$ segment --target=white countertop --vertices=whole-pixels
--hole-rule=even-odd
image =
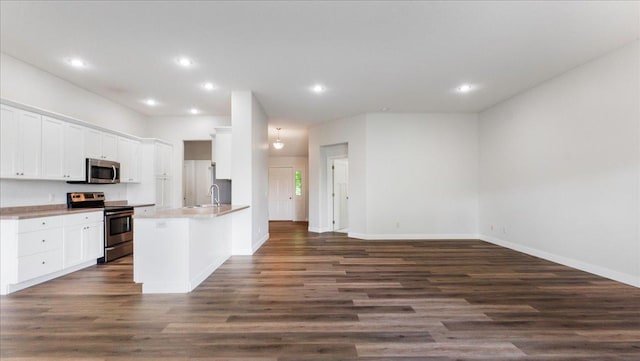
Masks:
[[[145,219],[149,218],[153,219],[164,218],[210,218],[222,216],[230,213],[249,208],[249,205],[239,205],[223,204],[218,207],[188,207],[160,210],[147,214],[135,215],[134,219]]]

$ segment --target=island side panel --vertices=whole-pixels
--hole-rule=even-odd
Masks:
[[[142,293],[185,293],[190,291],[188,270],[189,220],[185,219],[141,218],[136,220],[136,238],[134,244],[134,254],[136,255],[134,263],[134,278],[142,284]]]
[[[231,214],[232,218],[232,236],[233,240],[232,247],[232,255],[253,255],[252,238],[252,233],[253,227],[250,209],[245,209]]]
[[[208,219],[190,219],[190,231],[189,270],[190,286],[190,290],[194,289],[207,278],[231,256],[232,240],[231,236],[232,220],[231,215],[224,215]]]

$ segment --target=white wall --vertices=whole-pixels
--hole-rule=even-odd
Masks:
[[[268,118],[262,106],[252,93],[252,163],[252,201],[251,205],[252,213],[253,232],[252,239],[252,249],[254,253],[269,236],[268,211],[268,154],[269,150],[268,135]]]
[[[326,160],[332,148],[326,145],[347,143],[349,167],[349,236],[368,239],[435,238],[473,238],[477,232],[477,116],[473,114],[394,114],[382,113],[361,115],[353,118],[323,123],[310,129],[309,168],[309,230],[318,232],[329,231]]]
[[[152,138],[157,138],[165,140],[173,145],[172,162],[172,170],[174,177],[172,193],[172,203],[176,208],[182,205],[183,176],[184,140],[210,140],[216,126],[229,126],[231,123],[230,117],[222,116],[185,116],[183,117],[155,117],[149,118],[148,136]]]
[[[248,211],[241,211],[233,216],[233,254],[253,254],[268,238],[268,153],[267,130],[267,117],[262,107],[250,91],[232,91],[232,98],[232,199],[234,204],[251,206]]]
[[[302,176],[302,196],[296,196],[294,191],[294,221],[304,221],[308,220],[307,206],[308,202],[308,178],[307,171],[308,157],[270,156],[269,159],[269,167],[288,167],[292,168],[294,178],[296,171],[300,171]],[[292,183],[295,188],[295,178]]]
[[[595,60],[487,110],[480,114],[480,233],[490,241],[621,281],[640,286],[640,57],[640,48],[637,42]]]
[[[367,233],[369,238],[473,238],[477,232],[477,151],[477,116],[473,114],[398,114],[381,113],[367,115],[367,164],[366,168],[367,190],[366,208],[367,220]]]
[[[81,120],[110,129],[138,136],[146,136],[147,120],[143,115],[74,85],[64,80],[5,54],[0,52],[0,97]],[[28,181],[1,179],[0,184],[0,207],[52,204],[61,204],[66,202],[66,193],[74,191],[104,191],[108,200],[123,200],[127,198],[127,185],[90,185],[70,184],[60,181]]]
[[[146,117],[130,109],[84,89],[24,62],[0,52],[0,97],[20,103],[32,106],[81,120],[106,128],[141,137],[146,136],[147,121]]]

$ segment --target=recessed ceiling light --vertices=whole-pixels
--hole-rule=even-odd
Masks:
[[[189,67],[193,65],[193,61],[190,59],[186,57],[181,57],[177,59],[178,64],[181,66],[185,67]]]
[[[210,91],[214,90],[218,87],[216,85],[210,82],[207,82],[202,85],[202,86],[205,90]]]
[[[68,60],[69,64],[74,67],[78,68],[82,68],[86,66],[86,65],[85,61],[79,58],[73,58]]]
[[[311,87],[311,91],[318,94],[322,93],[326,91],[326,87],[320,84],[316,84]]]
[[[467,93],[473,90],[474,89],[472,85],[468,84],[461,84],[456,90],[461,93]]]
[[[189,111],[190,113],[196,115],[194,114],[198,114],[201,112],[196,108],[191,108]]]
[[[145,99],[144,103],[149,106],[153,106],[157,105],[157,101],[151,98],[150,98],[146,100]]]

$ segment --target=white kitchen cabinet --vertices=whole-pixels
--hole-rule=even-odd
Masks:
[[[103,212],[92,212],[90,213],[81,213],[69,215],[64,218],[65,234],[64,242],[65,246],[64,254],[70,258],[65,259],[64,266],[68,267],[72,265],[89,261],[93,261],[103,256],[104,248],[104,229]],[[70,248],[67,252],[66,247],[68,243]]]
[[[161,143],[155,143],[155,172],[156,176],[167,176],[172,175],[171,161],[172,157],[172,146]]]
[[[97,258],[102,257],[104,233],[103,228],[103,212],[99,211],[59,216],[25,219],[12,219],[0,220],[0,294],[7,294],[63,275],[96,263]]]
[[[231,179],[231,173],[232,135],[230,127],[226,127],[222,128],[216,128],[216,132],[213,138],[214,145],[212,148],[212,162],[214,162],[216,167],[216,179]]]
[[[172,182],[172,177],[156,177],[156,192],[155,203],[157,209],[171,208],[172,206],[171,198]]]
[[[104,256],[104,236],[103,223],[96,222],[91,224],[87,225],[83,235],[83,260],[87,261],[96,260]]]
[[[114,161],[118,161],[118,155],[117,142],[118,138],[116,135],[107,133],[102,133],[102,151],[103,159]]]
[[[154,171],[156,175],[155,180],[155,185],[156,193],[155,202],[157,209],[169,208],[172,207],[171,197],[172,191],[172,169],[171,165],[172,155],[172,146],[157,142],[156,141],[154,149],[154,155],[155,159],[154,164]]]
[[[140,142],[125,138],[120,137],[118,140],[118,151],[120,166],[120,179],[122,183],[136,183],[140,182]]]
[[[42,119],[42,178],[47,179],[65,179],[66,175],[64,171],[64,122],[56,119],[44,116]]]
[[[82,127],[53,118],[45,116],[42,119],[42,179],[57,180],[84,180],[85,160],[83,150],[84,139]]]
[[[18,284],[62,269],[62,243],[63,239],[62,216],[17,220],[2,220],[0,224],[1,269],[1,285],[0,294],[7,294],[9,284]]]
[[[83,234],[86,226],[82,225],[66,226],[64,230],[63,255],[63,267],[70,267],[81,263],[83,258],[83,252],[82,248],[83,242]]]
[[[85,128],[84,136],[85,142],[84,152],[86,158],[111,160],[112,161],[118,161],[118,138],[116,135],[89,128]]]
[[[0,177],[5,178],[30,179],[38,179],[41,175],[41,149],[42,119],[41,115],[4,105],[2,104],[0,118],[0,150],[1,154],[0,167]]]
[[[64,145],[63,149],[64,161],[64,173],[66,176],[66,180],[80,181],[85,179],[85,171],[84,138],[83,127],[75,124],[67,123],[64,129]]]

